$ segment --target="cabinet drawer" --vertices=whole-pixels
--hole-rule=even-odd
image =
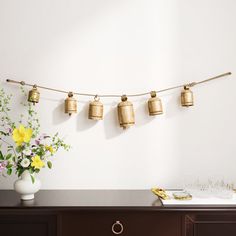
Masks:
[[[10,214],[0,214],[0,229],[1,235],[12,236],[20,235],[29,236],[56,236],[57,232],[56,231],[57,224],[56,223],[56,216],[42,215]]]
[[[187,214],[184,219],[185,223],[185,235],[188,236],[210,236],[208,235],[221,236],[223,235],[228,236],[235,236],[236,234],[236,214],[234,213],[221,212],[215,213],[208,213],[202,214],[204,213]]]
[[[124,211],[112,212],[102,211],[97,211],[76,212],[62,215],[62,236],[96,236],[94,235],[110,236],[114,235],[129,236],[177,236],[181,235],[181,217],[176,214],[172,212],[171,214],[163,212],[141,212],[135,211],[129,212]]]

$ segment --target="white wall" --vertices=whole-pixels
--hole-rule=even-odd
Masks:
[[[16,105],[22,97],[17,86],[6,84],[3,80],[10,78],[67,90],[100,93],[131,93],[147,91],[207,78],[228,71],[234,72],[231,77],[195,87],[194,92],[196,104],[193,108],[186,109],[179,106],[179,90],[161,94],[165,109],[165,115],[153,119],[148,116],[145,106],[147,98],[132,99],[136,110],[136,126],[124,132],[117,124],[116,109],[118,99],[103,99],[105,106],[105,120],[95,123],[87,118],[87,109],[89,98],[79,97],[79,114],[70,118],[62,112],[65,95],[41,91],[42,97],[37,109],[41,116],[42,132],[53,133],[59,131],[74,148],[68,153],[61,151],[54,159],[54,168],[51,172],[45,168],[40,175],[44,189],[59,189],[124,189],[149,188],[155,185],[166,187],[177,187],[182,185],[184,179],[193,180],[199,177],[206,178],[218,176],[232,181],[236,180],[235,162],[236,164],[236,127],[235,123],[236,113],[235,101],[236,29],[236,1],[232,0],[70,0],[0,0],[0,78],[5,89],[15,94],[14,105],[18,115],[22,109]],[[15,177],[6,179],[0,177],[0,189],[11,188]]]

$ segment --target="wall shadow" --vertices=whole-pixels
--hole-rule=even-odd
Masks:
[[[157,116],[150,116],[149,113],[148,109],[147,100],[144,101],[146,102],[142,101],[140,102],[138,107],[134,107],[135,113],[135,126],[140,127],[138,126],[142,126],[154,120]]]
[[[104,119],[104,127],[105,135],[106,139],[109,139],[114,138],[118,136],[127,131],[128,130],[123,130],[119,125],[119,123],[117,113],[117,107],[115,106],[111,106],[109,111],[105,114]]]
[[[163,108],[165,115],[166,118],[172,118],[176,116],[176,115],[180,115],[180,111],[184,110],[183,109],[183,107],[181,107],[180,100],[180,92],[175,92],[173,93],[165,94],[166,98],[168,96],[170,96],[170,99],[166,102],[167,103],[163,102]]]
[[[66,121],[70,118],[68,114],[65,114],[64,109],[64,101],[62,98],[59,103],[57,107],[53,110],[52,121],[52,122],[54,125],[58,125]]]
[[[89,129],[96,125],[99,121],[97,121],[89,119],[88,118],[89,102],[82,102],[83,104],[82,109],[77,116],[76,127],[77,131],[84,131]]]

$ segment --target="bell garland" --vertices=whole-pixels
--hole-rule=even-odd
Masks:
[[[181,93],[181,104],[183,107],[187,107],[192,106],[194,105],[194,101],[193,92],[190,90],[189,86],[184,86],[184,90]]]
[[[122,95],[121,100],[117,107],[118,111],[118,118],[120,126],[121,127],[124,129],[128,128],[133,125],[135,124],[135,117],[133,105],[128,99],[126,95]]]
[[[202,83],[208,82],[212,80],[218,79],[226,76],[231,75],[231,71],[208,79],[197,82],[193,82],[188,84],[180,85],[164,89],[157,91],[153,91],[144,93],[127,95],[118,95],[114,94],[104,95],[96,95],[88,93],[75,93],[36,85],[28,84],[23,81],[18,81],[7,79],[6,81],[10,83],[14,83],[19,84],[23,86],[29,86],[33,87],[29,92],[28,97],[28,101],[34,104],[39,103],[40,95],[38,88],[67,94],[67,98],[65,100],[65,113],[70,115],[77,113],[77,105],[78,101],[74,97],[74,95],[87,96],[93,96],[95,101],[90,101],[89,105],[88,118],[95,121],[103,119],[104,107],[100,99],[102,97],[121,97],[121,102],[117,104],[118,115],[118,119],[120,126],[124,129],[128,128],[135,124],[135,114],[133,105],[129,100],[128,102],[128,97],[144,96],[149,94],[152,97],[148,99],[147,104],[150,117],[163,114],[163,108],[161,99],[157,95],[157,93],[164,92],[170,90],[180,88],[184,88],[181,92],[180,100],[182,107],[189,107],[194,105],[194,98],[193,93],[190,88]]]
[[[68,96],[65,100],[65,113],[69,114],[70,117],[73,114],[77,113],[77,101],[74,97],[73,99],[73,92],[69,92],[68,95]]]
[[[155,91],[151,91],[151,94],[150,92],[151,97],[148,101],[148,105],[149,115],[152,116],[163,114],[163,110],[161,98],[160,100],[159,96],[158,98],[156,93]]]
[[[28,98],[28,102],[32,102],[33,104],[34,105],[39,102],[40,94],[40,93],[37,89],[37,85],[33,85],[33,89],[29,91]]]
[[[99,97],[97,95],[94,97],[94,101],[91,101],[89,105],[89,110],[88,119],[95,120],[95,121],[98,120],[102,120],[103,118],[103,105],[100,101]]]

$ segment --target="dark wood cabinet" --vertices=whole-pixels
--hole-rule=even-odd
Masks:
[[[212,235],[217,236],[236,236],[236,207],[232,206],[218,207],[207,206],[185,207],[178,206],[174,207],[164,207],[158,199],[148,190],[129,190],[94,191],[90,190],[78,191],[47,191],[45,190],[38,193],[34,201],[20,201],[19,197],[14,191],[0,190],[0,229],[1,235],[12,236],[70,236],[93,236],[97,235],[106,236],[118,235],[125,236],[208,236]]]

